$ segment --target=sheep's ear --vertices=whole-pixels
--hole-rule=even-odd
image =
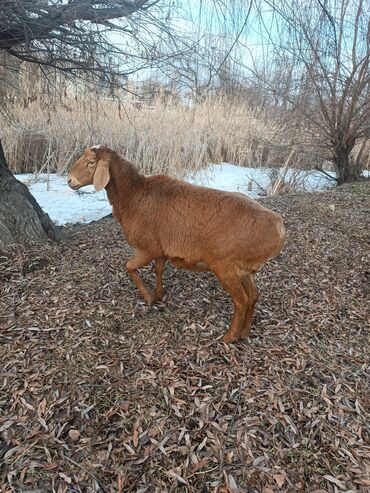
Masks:
[[[95,188],[96,191],[99,191],[103,189],[108,183],[110,179],[109,166],[109,161],[105,160],[100,160],[97,165],[93,180],[93,184]]]

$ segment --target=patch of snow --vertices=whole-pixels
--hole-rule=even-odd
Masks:
[[[242,167],[226,163],[217,165],[210,164],[207,169],[194,172],[189,174],[186,179],[190,183],[221,190],[244,193],[252,197],[258,197],[262,191],[270,188],[271,184],[271,175],[274,174],[276,179],[282,171],[278,169]],[[310,191],[324,189],[332,185],[334,182],[320,172],[299,171],[292,169],[287,169],[284,178],[287,181],[294,179],[300,186],[300,188]],[[328,174],[334,176],[333,172]]]
[[[111,206],[107,199],[105,190],[100,192],[96,192],[93,186],[87,186],[79,191],[73,191],[68,185],[65,177],[55,174],[46,175],[42,174],[35,176],[31,174],[16,175],[19,180],[28,185],[30,191],[44,211],[48,213],[53,222],[58,225],[63,225],[67,223],[87,223],[101,218],[111,213]]]

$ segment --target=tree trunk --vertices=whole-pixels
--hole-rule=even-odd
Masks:
[[[15,178],[10,171],[7,165],[2,145],[0,139],[0,247],[9,244],[22,242],[25,240],[40,240],[44,241],[48,239],[55,240],[60,239],[60,235],[55,226],[47,214],[43,212],[41,208],[29,191],[27,187]]]
[[[343,147],[334,148],[334,153],[333,160],[336,168],[337,176],[337,181],[338,185],[350,182],[359,181],[361,176],[361,168],[352,160],[351,156],[351,152],[354,147],[347,146]]]

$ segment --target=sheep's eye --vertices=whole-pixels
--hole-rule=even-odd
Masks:
[[[95,165],[95,161],[88,161],[87,165],[88,163],[88,167],[89,165],[90,167]]]

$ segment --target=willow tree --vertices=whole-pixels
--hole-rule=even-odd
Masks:
[[[360,178],[367,156],[370,138],[370,5],[368,0],[258,0],[261,25],[261,35],[271,58],[276,61],[280,67],[285,66],[285,72],[280,70],[278,78],[268,80],[268,69],[258,74],[260,82],[275,95],[286,101],[305,118],[305,130],[310,133],[313,140],[323,159],[332,161],[338,184],[355,181]]]
[[[7,66],[2,67],[3,75],[9,68],[9,60],[20,60],[60,70],[73,78],[82,73],[106,80],[110,77],[115,77],[129,74],[149,63],[153,54],[153,40],[158,33],[163,33],[167,31],[165,1],[159,9],[158,0],[6,0],[0,3],[0,53],[7,53]],[[8,168],[2,145],[0,128],[0,246],[28,239],[38,240],[59,238],[58,232],[48,215],[44,213],[26,187],[15,178]],[[111,58],[115,60],[115,69],[112,75]],[[5,102],[0,100],[0,110],[5,108]],[[121,42],[116,41],[121,34]]]

